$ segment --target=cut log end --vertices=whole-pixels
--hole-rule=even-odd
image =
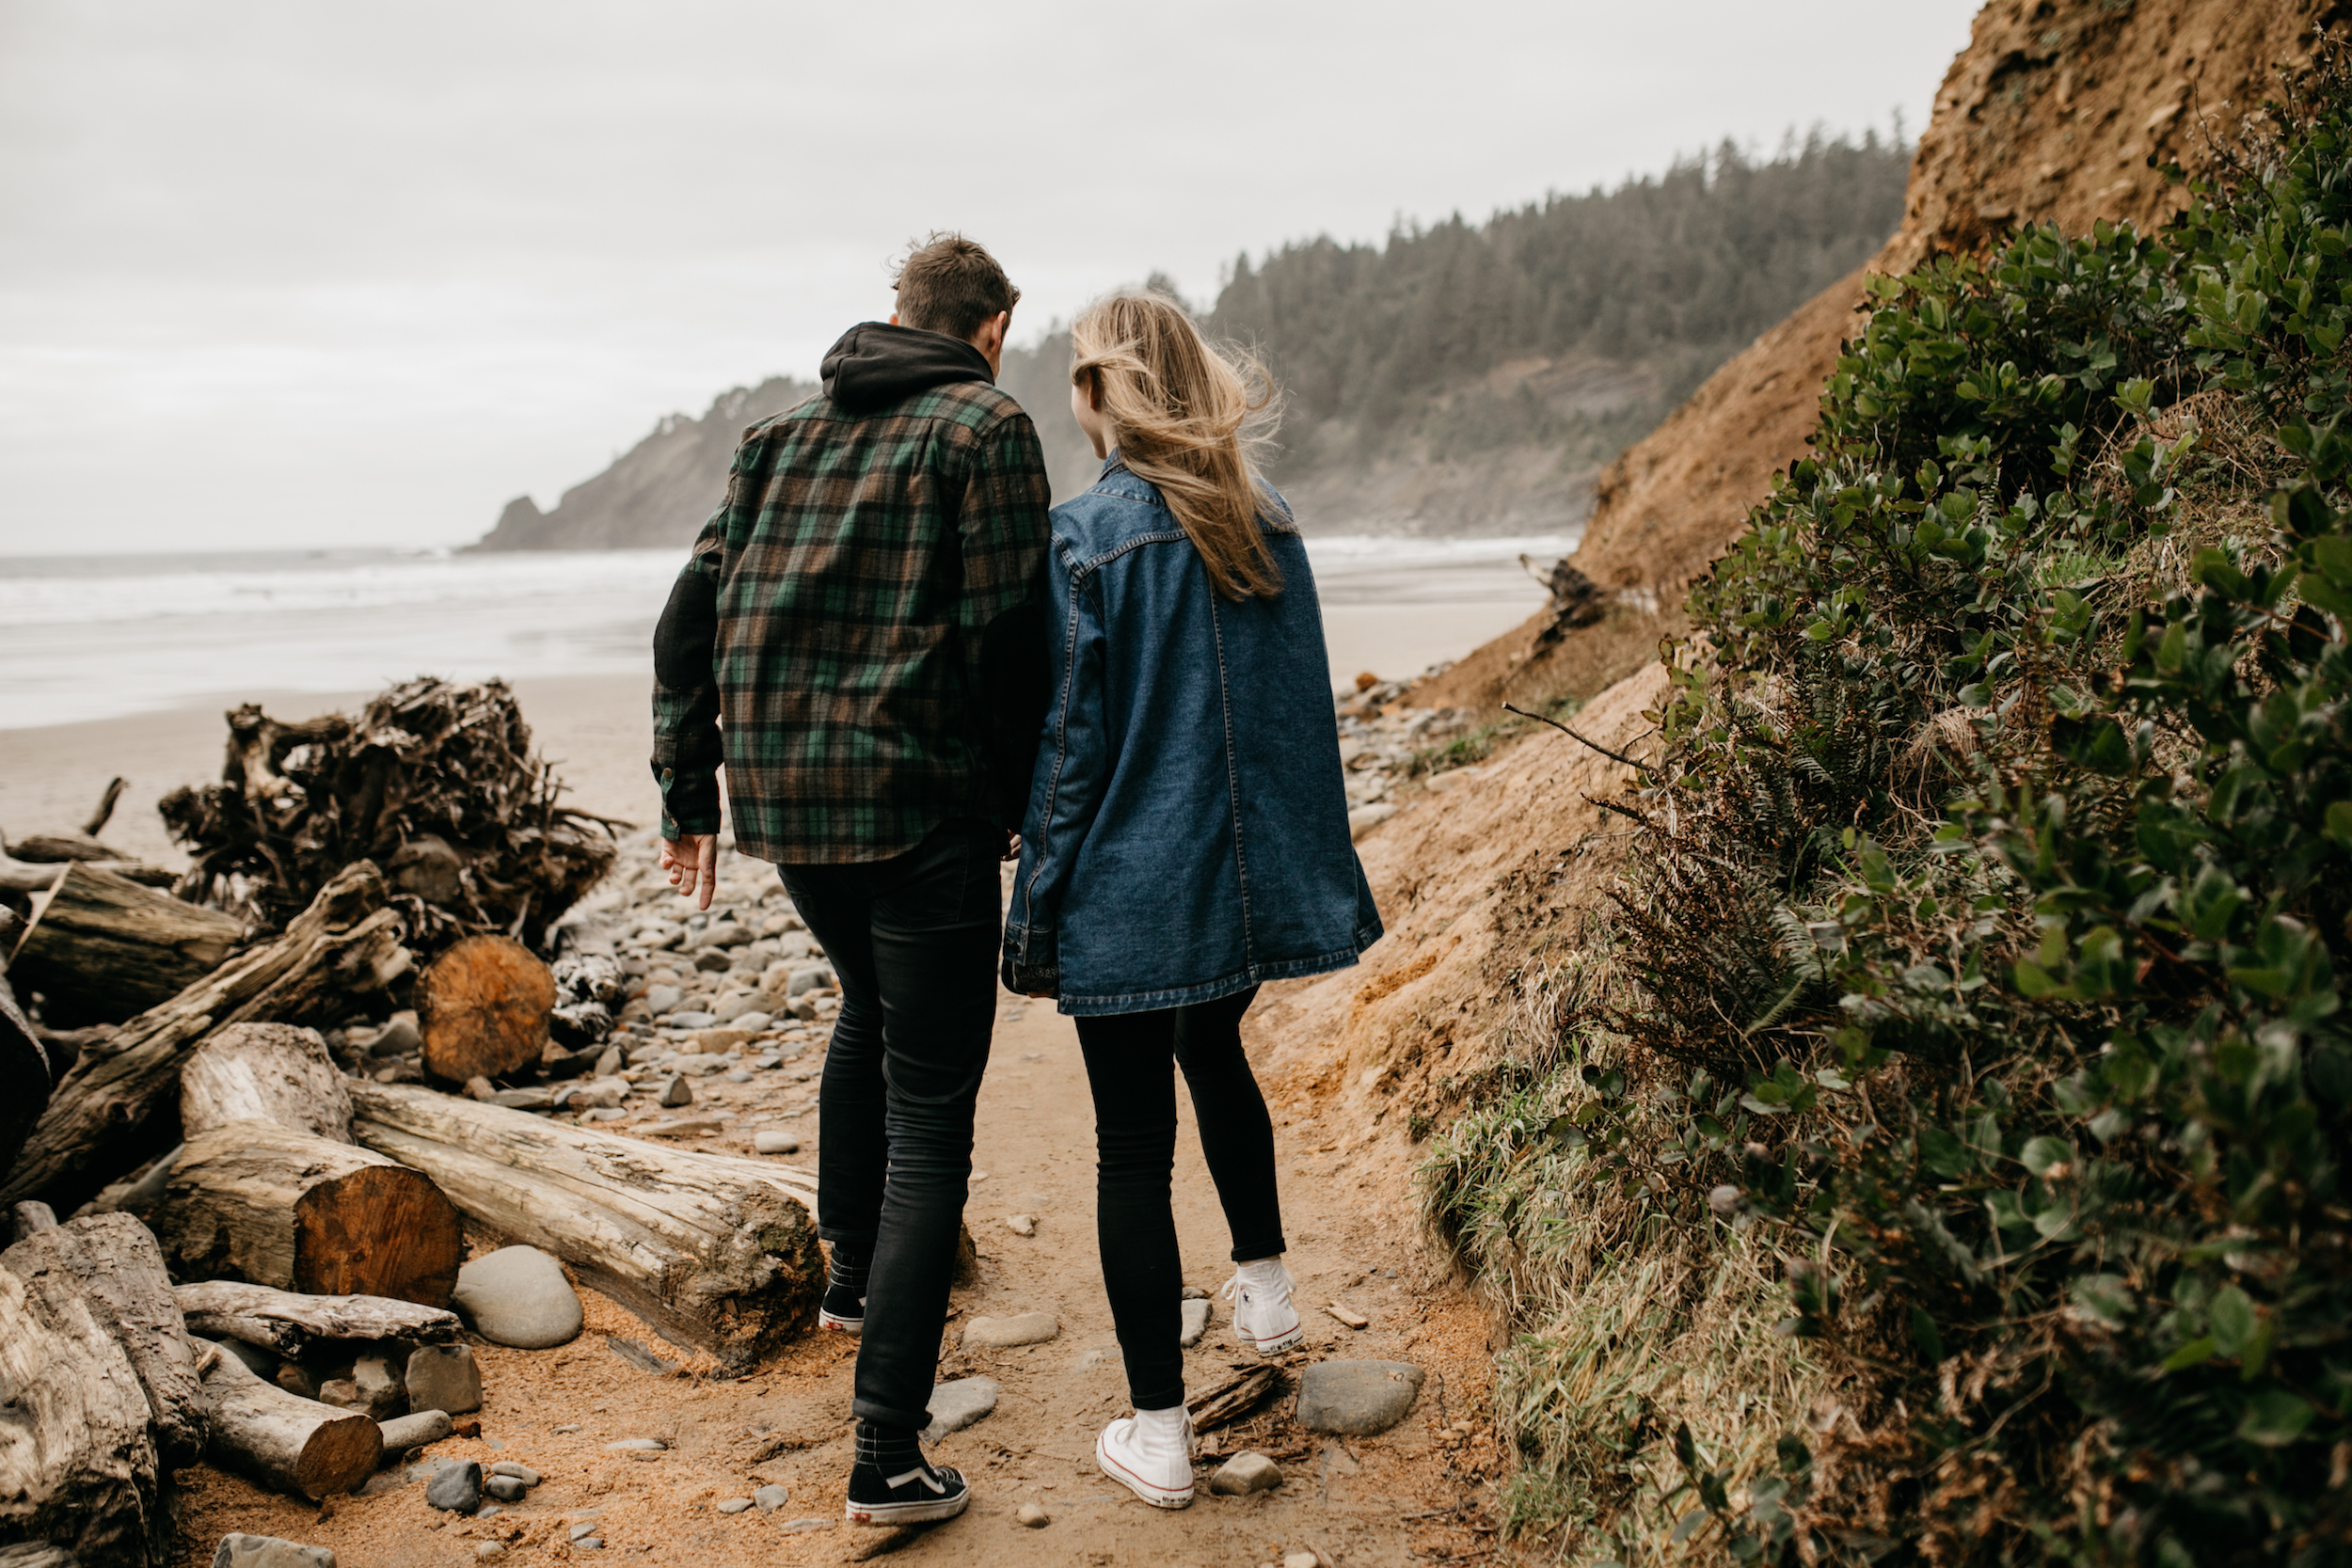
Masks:
[[[174,1163],[155,1213],[156,1231],[183,1278],[232,1278],[308,1294],[373,1295],[446,1307],[463,1258],[461,1224],[456,1211],[427,1176],[370,1151],[267,1123],[240,1120],[192,1138]]]
[[[477,935],[455,943],[421,974],[416,987],[424,1070],[449,1083],[463,1084],[477,1077],[501,1078],[538,1062],[549,1041],[549,1019],[555,1004],[555,987],[548,967],[516,941],[504,937]]]
[[[372,1295],[440,1307],[450,1300],[465,1252],[458,1213],[427,1176],[389,1164],[362,1168],[306,1191],[295,1204],[296,1259],[294,1290],[311,1295]]]
[[[203,1373],[205,1388],[212,1398],[212,1420],[206,1450],[215,1463],[244,1474],[266,1486],[317,1499],[350,1492],[370,1479],[382,1453],[381,1432],[374,1420],[361,1413],[335,1408],[298,1397],[262,1380],[234,1356],[212,1346]]]

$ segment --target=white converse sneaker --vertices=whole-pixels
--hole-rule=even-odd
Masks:
[[[1167,1410],[1138,1411],[1134,1417],[1113,1421],[1102,1433],[1095,1447],[1098,1465],[1106,1476],[1124,1484],[1146,1503],[1164,1509],[1183,1509],[1194,1499],[1194,1478],[1191,1461],[1192,1429],[1189,1411],[1181,1405]]]
[[[1304,1338],[1299,1317],[1292,1303],[1295,1285],[1279,1256],[1243,1263],[1223,1290],[1223,1298],[1233,1303],[1232,1322],[1235,1335],[1263,1356],[1272,1357],[1298,1344]]]

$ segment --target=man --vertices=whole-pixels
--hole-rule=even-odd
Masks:
[[[847,1506],[852,1523],[895,1524],[954,1517],[970,1497],[962,1476],[920,1455],[970,1168],[974,1105],[991,1044],[1000,914],[999,871],[1020,821],[1047,699],[1042,612],[1050,493],[1032,421],[994,383],[1018,292],[984,248],[957,235],[934,235],[903,261],[891,321],[852,326],[822,359],[823,394],[749,429],[736,455],[724,502],[704,526],[655,633],[655,771],[664,798],[661,863],[679,890],[708,908],[721,813],[715,771],[723,759],[738,848],[778,864],[784,885],[838,975],[843,1000],[821,1079],[818,1232],[833,1253],[820,1325],[862,1334],[856,1374],[857,1452]]]

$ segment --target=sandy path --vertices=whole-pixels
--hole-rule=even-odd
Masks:
[[[1414,1239],[1369,1216],[1393,1205],[1334,1180],[1338,1134],[1286,1093],[1275,1093],[1282,1195],[1309,1341],[1298,1356],[1411,1359],[1432,1374],[1412,1414],[1387,1434],[1333,1441],[1294,1427],[1284,1397],[1241,1426],[1204,1435],[1204,1450],[1272,1452],[1288,1476],[1279,1491],[1241,1500],[1200,1495],[1184,1513],[1152,1511],[1098,1475],[1090,1455],[1096,1432],[1128,1408],[1094,1242],[1091,1116],[1073,1026],[1045,1005],[1005,998],[982,1094],[969,1222],[982,1254],[981,1282],[957,1292],[940,1377],[983,1372],[1004,1386],[996,1413],[942,1443],[936,1454],[973,1477],[976,1499],[967,1516],[909,1540],[898,1560],[946,1564],[1259,1564],[1313,1549],[1348,1567],[1487,1559],[1490,1537],[1470,1528],[1487,1499],[1493,1459],[1483,1433],[1491,1367],[1481,1317],[1457,1289],[1436,1278]],[[491,1520],[465,1521],[427,1509],[421,1482],[313,1510],[206,1469],[189,1475],[183,1560],[194,1568],[231,1528],[333,1546],[345,1568],[419,1568],[473,1562],[486,1542],[511,1541],[503,1562],[636,1560],[694,1565],[842,1563],[886,1533],[843,1524],[852,1347],[830,1336],[813,1337],[753,1376],[735,1382],[643,1372],[607,1348],[605,1334],[653,1338],[618,1307],[588,1295],[589,1330],[569,1346],[535,1354],[478,1345],[487,1392],[480,1440],[445,1440],[430,1458],[522,1459],[548,1477],[526,1504]],[[1188,1280],[1215,1292],[1230,1275],[1227,1234],[1185,1109],[1175,1208]],[[964,1319],[1038,1308],[1060,1317],[1057,1340],[1009,1352],[966,1357],[954,1348]],[[697,1107],[758,1112],[798,1104],[813,1087],[768,1071],[749,1085],[697,1084]],[[1187,1355],[1187,1381],[1201,1387],[1240,1358],[1221,1300],[1206,1338]],[[782,1511],[720,1515],[713,1505],[770,1481],[791,1489]],[[596,1509],[607,1550],[581,1551],[565,1539],[579,1511]],[[670,1439],[671,1450],[643,1461],[604,1445],[636,1435]],[[1354,1333],[1320,1310],[1339,1299],[1373,1321]],[[1053,1523],[1032,1531],[1012,1516],[1029,1499],[1044,1504]],[[1016,1212],[1038,1216],[1038,1234],[1023,1239],[1003,1222]],[[813,1115],[796,1123],[810,1164],[818,1130]],[[1446,1428],[1470,1416],[1482,1433],[1466,1439]],[[748,1154],[748,1133],[707,1142]]]

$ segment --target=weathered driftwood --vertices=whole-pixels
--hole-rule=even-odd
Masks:
[[[45,1230],[56,1228],[59,1223],[51,1206],[35,1200],[25,1200],[10,1206],[8,1244]]]
[[[422,971],[416,984],[416,1002],[425,1072],[451,1083],[503,1077],[538,1063],[549,1043],[549,1020],[556,1002],[556,987],[548,965],[513,939],[501,936],[473,936],[456,942]]]
[[[219,967],[247,933],[246,924],[218,911],[189,904],[144,886],[103,865],[78,862],[67,867],[15,949],[9,967],[16,983],[42,992],[57,1014],[70,1011],[79,1019],[121,1022],[176,994]]]
[[[0,856],[0,895],[29,895],[46,893],[64,874],[69,865],[63,863],[24,862]]]
[[[115,861],[122,858],[119,853],[87,833],[34,834],[15,841],[0,841],[0,850],[21,862],[56,865],[72,863]]]
[[[6,1176],[41,1117],[53,1093],[54,1076],[52,1057],[18,1006],[8,978],[0,974],[0,1176]]]
[[[294,1023],[329,1021],[349,1011],[354,995],[380,990],[407,971],[412,958],[402,943],[402,918],[385,906],[388,892],[375,866],[361,861],[333,879],[277,941],[250,949],[173,998],[123,1025],[109,1040],[89,1046],[59,1085],[0,1189],[0,1203],[40,1196],[63,1211],[77,1207],[127,1167],[175,1141],[179,1070],[189,1050],[212,1029],[258,1019]]]
[[[350,1492],[370,1479],[381,1454],[381,1433],[375,1422],[366,1415],[301,1398],[264,1381],[217,1344],[200,1340],[204,1385],[212,1408],[206,1456],[217,1466],[237,1471],[269,1488],[315,1499]]]
[[[462,1323],[453,1312],[402,1300],[365,1295],[320,1295],[299,1294],[239,1281],[213,1280],[179,1284],[172,1292],[190,1334],[215,1340],[235,1340],[263,1349],[287,1359],[301,1359],[322,1343],[395,1339],[420,1344],[448,1344],[459,1338]]]
[[[466,1214],[504,1238],[543,1247],[569,1263],[586,1283],[618,1300],[674,1343],[708,1350],[731,1366],[745,1366],[803,1329],[812,1313],[824,1270],[808,1211],[771,1173],[746,1174],[733,1162],[556,1124],[528,1114],[409,1086],[353,1084],[354,1135],[361,1144],[426,1172]]]
[[[56,1316],[64,1317],[77,1302],[123,1351],[146,1397],[157,1452],[166,1469],[195,1463],[203,1447],[206,1403],[190,1342],[154,1237],[135,1219],[123,1213],[76,1219],[25,1237],[0,1254],[0,1268],[14,1274]]]
[[[80,1561],[71,1551],[46,1542],[25,1542],[0,1546],[0,1568],[81,1568]]]
[[[381,1296],[446,1307],[464,1255],[458,1214],[429,1177],[373,1151],[261,1121],[230,1122],[189,1139],[172,1166],[163,1196],[152,1212],[156,1234],[182,1278],[231,1278],[308,1294]]]
[[[348,1144],[351,1105],[345,1084],[316,1030],[280,1023],[238,1023],[214,1032],[189,1054],[181,1070],[181,1124],[189,1138],[236,1120],[262,1121]]]
[[[356,719],[334,715],[288,725],[247,705],[229,715],[229,743],[220,784],[167,795],[158,809],[195,862],[180,891],[206,902],[224,902],[265,925],[285,920],[345,863],[365,857],[384,866],[399,893],[414,943],[428,956],[468,934],[504,933],[537,945],[548,927],[602,877],[616,856],[615,840],[597,819],[557,804],[561,788],[550,768],[534,753],[517,705],[502,682],[463,687],[425,677],[381,692]]]
[[[92,1563],[149,1564],[166,1562],[171,1533],[147,1396],[126,1353],[84,1299],[60,1300],[31,1286],[11,1269],[0,1268],[0,1535],[56,1543]]]

